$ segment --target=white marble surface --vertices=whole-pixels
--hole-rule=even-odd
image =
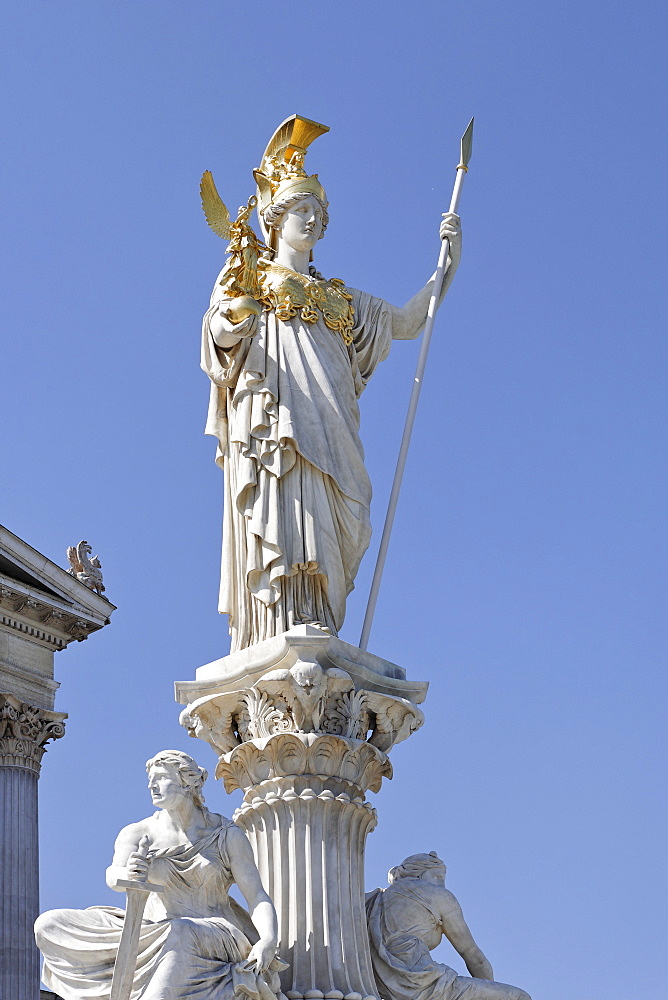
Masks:
[[[475,941],[467,925],[457,899],[445,886],[445,864],[432,852],[428,854],[412,855],[389,873],[389,887],[366,894],[366,906],[373,968],[380,995],[395,1000],[476,1000],[530,1000],[528,994],[518,988],[493,981],[492,966]],[[444,935],[465,961],[470,977],[460,976],[451,968],[432,959],[430,953],[440,942]]]
[[[326,195],[316,175],[307,176],[302,160],[284,160],[285,147],[273,147],[257,172],[260,220],[276,253],[272,259],[236,250],[216,281],[203,325],[202,366],[212,382],[206,433],[218,438],[217,462],[226,469],[220,611],[228,614],[234,652],[306,622],[320,623],[336,633],[343,623],[346,601],[369,541],[371,488],[359,435],[358,399],[377,366],[388,355],[392,340],[414,339],[424,326],[432,290],[432,279],[401,308],[313,272],[308,265],[317,242],[324,234],[328,218]],[[447,291],[459,263],[461,243],[459,218],[449,214],[439,230],[451,243],[443,291]],[[235,323],[235,296],[252,288],[265,308]],[[254,241],[249,231],[244,242]]]
[[[290,1000],[323,997],[353,1000],[377,996],[370,958],[364,914],[364,856],[366,839],[377,823],[376,811],[363,795],[369,784],[377,790],[383,777],[391,774],[387,757],[365,743],[329,736],[285,734],[272,737],[261,750],[248,742],[228,756],[219,771],[228,785],[241,783],[247,795],[234,818],[249,837],[264,885],[275,903],[279,922],[279,954],[290,966],[282,975],[283,989]]]
[[[428,682],[407,680],[404,668],[333,636],[322,629],[309,625],[300,625],[246,649],[235,652],[199,667],[195,671],[195,681],[175,681],[175,695],[178,702],[185,705],[210,694],[232,691],[251,686],[269,671],[278,668],[291,668],[298,662],[318,662],[323,669],[339,668],[351,675],[357,688],[365,688],[385,695],[406,698],[418,706],[425,700],[428,688]]]
[[[82,640],[108,624],[115,606],[88,588],[66,571],[4,527],[0,525],[0,691],[6,691],[25,702],[47,710],[53,709],[56,690],[59,686],[54,677],[54,653],[65,648],[70,642]]]
[[[352,348],[347,350],[339,334],[328,328],[321,314],[314,323],[305,323],[299,315],[284,320],[272,312],[262,312],[256,334],[227,351],[216,346],[210,322],[220,311],[222,290],[217,282],[204,323],[203,365],[213,384],[207,432],[217,437],[225,470],[225,499],[220,611],[229,614],[233,650],[244,648],[290,628],[302,620],[320,621],[336,632],[343,624],[346,601],[370,538],[371,485],[363,461],[357,398],[378,364],[388,355],[392,336],[390,312],[379,299],[355,292],[356,323]]]
[[[176,682],[178,700],[190,699],[179,720],[191,736],[204,739],[221,757],[247,741],[256,742],[285,733],[318,733],[365,741],[379,750],[388,751],[393,745],[406,739],[422,725],[424,718],[416,703],[424,698],[427,684],[406,681],[404,671],[398,666],[343,642],[322,629],[311,626],[297,626],[288,632],[214,662],[197,671],[198,679],[194,682]]]
[[[241,994],[252,1000],[282,1000],[278,975],[283,966],[276,957],[277,933],[275,909],[262,886],[247,837],[230,821],[205,809],[202,789],[207,772],[181,751],[164,751],[147,762],[151,798],[157,812],[122,829],[115,843],[113,861],[107,872],[108,885],[120,891],[125,880],[149,881],[163,887],[162,892],[150,892],[140,929],[133,989],[145,1000],[162,1000],[166,997],[186,1000],[195,994],[202,1000],[229,1000]],[[123,928],[124,910],[106,907],[90,907],[85,910],[51,910],[39,916],[34,931],[45,961],[43,978],[47,987],[68,1000],[104,994],[109,988]],[[247,902],[250,914],[228,896],[229,883],[236,882]]]
[[[357,1000],[377,996],[371,965],[364,907],[364,857],[366,838],[376,825],[376,812],[366,798],[367,791],[377,792],[393,771],[386,751],[420,727],[423,718],[416,702],[424,700],[427,684],[406,681],[404,669],[348,644],[317,627],[303,625],[198,669],[196,681],[176,684],[178,699],[188,702],[181,719],[190,734],[207,742],[219,756],[215,775],[223,780],[228,792],[241,787],[245,798],[234,819],[247,832],[264,885],[276,904],[279,926],[279,954],[290,966],[282,975],[283,988],[290,1000],[321,998]]]

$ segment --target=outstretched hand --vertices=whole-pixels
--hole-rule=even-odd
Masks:
[[[441,240],[449,239],[450,248],[450,258],[457,265],[461,256],[461,244],[462,240],[461,231],[461,223],[460,218],[457,214],[448,212],[443,214],[443,220],[440,225],[440,236]]]

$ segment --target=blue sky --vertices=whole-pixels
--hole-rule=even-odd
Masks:
[[[522,985],[538,1000],[624,1000],[639,983],[654,993],[665,972],[665,789],[661,788],[666,664],[666,419],[665,4],[447,2],[302,4],[25,0],[3,6],[4,287],[2,299],[3,524],[62,565],[67,546],[87,537],[102,559],[109,598],[118,606],[111,628],[57,656],[58,708],[70,713],[67,735],[45,757],[41,781],[42,907],[118,902],[103,881],[116,831],[150,810],[142,763],[166,745],[187,750],[212,769],[213,753],[179,728],[171,684],[228,651],[227,622],[216,614],[222,483],[203,429],[209,385],[199,369],[199,322],[226,248],[206,227],[197,199],[199,176],[208,168],[231,209],[253,193],[251,173],[276,125],[294,111],[330,125],[308,157],[329,192],[331,223],[315,262],[320,270],[401,305],[428,278],[438,255],[437,223],[449,200],[460,134],[476,114],[474,152],[461,203],[465,248],[460,273],[438,319],[394,536],[370,648],[431,683],[424,730],[393,751],[395,776],[374,799],[380,821],[367,849],[367,887],[384,884],[386,870],[409,853],[437,849],[449,865],[448,879],[499,979]],[[375,493],[373,517],[378,542],[419,344],[397,344],[362,398],[363,437]],[[375,555],[372,545],[351,598],[342,637],[357,642]],[[208,805],[229,815],[238,801],[209,781]],[[463,972],[462,962],[443,944],[439,956]]]

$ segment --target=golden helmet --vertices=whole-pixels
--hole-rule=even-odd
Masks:
[[[275,204],[294,193],[311,193],[326,207],[328,203],[325,192],[316,174],[308,176],[304,168],[304,160],[308,147],[317,137],[329,131],[329,127],[294,114],[279,126],[266,147],[260,168],[254,171],[257,188],[257,214],[264,238],[269,246],[273,246],[273,230],[265,224],[264,212],[271,204]]]

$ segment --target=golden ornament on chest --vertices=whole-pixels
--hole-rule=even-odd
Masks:
[[[260,272],[260,283],[262,290],[261,302],[267,308],[272,310],[280,321],[286,322],[298,315],[308,324],[316,323],[321,316],[329,329],[340,334],[345,344],[351,344],[354,321],[354,309],[352,303],[352,296],[341,279],[326,280],[301,274],[276,263],[270,263]]]

